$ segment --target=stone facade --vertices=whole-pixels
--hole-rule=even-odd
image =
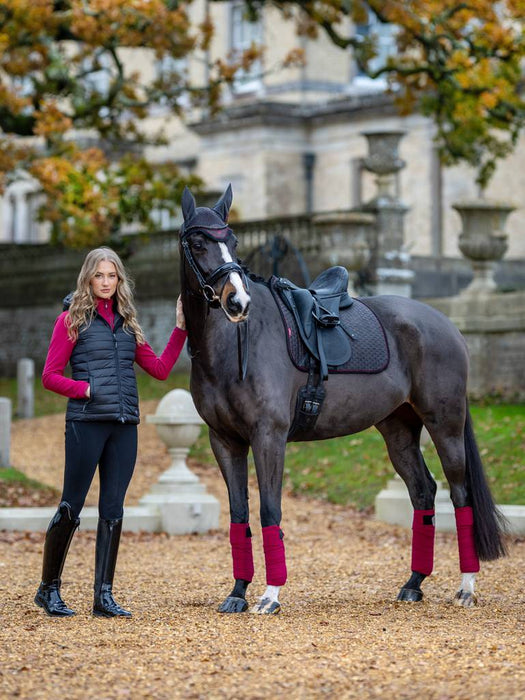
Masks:
[[[147,156],[157,160],[173,159],[201,176],[209,190],[222,191],[230,181],[234,188],[234,214],[244,221],[311,211],[322,212],[358,207],[375,195],[374,178],[360,167],[367,148],[362,132],[371,129],[401,129],[407,132],[399,147],[406,166],[398,176],[398,194],[407,208],[404,244],[412,255],[460,258],[457,243],[461,218],[451,207],[455,201],[477,195],[473,172],[465,168],[440,168],[433,143],[434,124],[418,115],[400,117],[379,81],[370,81],[358,76],[348,52],[336,48],[322,33],[316,41],[296,37],[293,21],[285,21],[274,8],[264,11],[258,31],[247,31],[265,43],[263,73],[233,87],[224,97],[225,110],[213,118],[188,110],[185,121],[167,117],[161,106],[151,111],[148,124],[153,128],[163,125],[170,140],[168,146],[147,149]],[[525,187],[525,138],[521,139],[514,153],[500,165],[485,195],[490,198],[511,201],[517,208],[508,221],[509,246],[508,260],[525,259],[525,209],[520,205]],[[217,28],[207,58],[223,56],[235,49],[236,23],[243,22],[234,2],[211,4],[198,0],[189,9],[196,25],[210,12]],[[21,240],[44,240],[46,230],[32,231],[24,238],[21,231],[28,214],[18,199],[25,185],[15,185],[15,197],[0,206],[0,241]],[[139,71],[147,80],[155,75],[154,57],[143,49],[123,51],[127,71]],[[187,63],[188,73],[197,86],[206,79],[203,58],[197,50]],[[305,66],[274,70],[293,47],[303,48],[307,62]],[[11,220],[15,213],[20,222],[14,227]],[[18,202],[14,213],[12,201]]]
[[[457,297],[437,300],[429,300],[429,303],[447,315],[461,331],[467,343],[470,356],[469,395],[473,398],[491,397],[502,398],[509,401],[525,401],[525,291],[506,294],[474,295],[461,295]]]
[[[201,137],[201,149],[197,163],[197,172],[215,189],[220,189],[231,181],[234,189],[234,205],[237,216],[244,221],[307,211],[307,184],[304,161],[305,155],[313,156],[312,208],[316,213],[361,206],[376,194],[372,175],[363,171],[360,164],[367,153],[366,141],[362,134],[364,130],[383,129],[405,130],[406,134],[400,145],[400,155],[407,164],[398,177],[398,189],[401,199],[408,209],[405,221],[405,247],[415,255],[459,257],[458,238],[461,227],[460,216],[451,206],[459,199],[472,198],[476,195],[474,173],[461,167],[443,169],[439,164],[433,143],[433,126],[428,120],[416,115],[405,118],[398,117],[387,96],[378,95],[358,98],[350,97],[315,105],[301,106],[278,103],[260,102],[228,108],[216,121],[205,120],[190,126]],[[508,220],[509,249],[507,259],[525,259],[525,239],[521,234],[525,224],[525,209],[520,206],[525,184],[521,166],[525,161],[525,138],[521,138],[513,157],[501,164],[486,193],[487,198],[509,201],[517,207]]]

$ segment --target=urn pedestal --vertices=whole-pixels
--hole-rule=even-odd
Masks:
[[[410,256],[404,246],[404,217],[408,209],[400,199],[397,193],[396,182],[396,174],[405,166],[405,162],[399,157],[399,144],[406,132],[397,130],[376,130],[362,132],[368,143],[368,156],[363,159],[364,168],[376,175],[377,195],[364,205],[364,210],[374,215],[376,223],[370,243],[371,253],[368,275],[373,292],[377,294],[396,294],[404,296],[411,296],[411,290],[414,273],[409,268]]]
[[[164,396],[159,403],[155,414],[146,416],[147,422],[154,424],[160,437],[165,444],[172,459],[171,465],[159,478],[157,482],[140,501],[141,505],[154,506],[159,509],[162,531],[172,534],[202,533],[218,528],[220,507],[216,498],[206,492],[206,487],[189,468],[186,460],[190,449],[199,436],[203,422],[196,410],[190,392],[180,389],[175,389]]]
[[[312,221],[322,237],[321,255],[328,266],[343,265],[349,272],[349,286],[348,291],[351,296],[356,296],[359,285],[357,280],[359,272],[365,268],[370,260],[371,253],[370,240],[375,220],[373,214],[361,212],[344,211],[316,215]]]

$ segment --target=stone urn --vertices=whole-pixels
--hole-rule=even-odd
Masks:
[[[406,132],[402,130],[368,130],[360,133],[367,139],[369,153],[363,160],[363,164],[366,169],[376,175],[376,182],[378,190],[377,199],[395,197],[395,174],[405,166],[405,162],[399,157],[399,144]]]
[[[466,289],[462,291],[460,295],[468,295],[489,294],[495,292],[497,287],[494,277],[496,262],[502,259],[507,249],[507,236],[504,232],[505,223],[510,213],[515,210],[514,206],[508,203],[480,199],[459,201],[451,206],[461,215],[462,227],[458,244],[461,252],[471,263],[474,273],[474,277]]]
[[[374,232],[375,218],[371,213],[352,211],[342,211],[316,215],[313,219],[313,223],[321,238],[321,254],[327,265],[343,265],[349,272],[349,293],[355,296],[355,279],[359,271],[365,268],[370,260],[371,252],[371,238]]]
[[[186,460],[191,447],[199,437],[203,422],[196,410],[190,393],[182,389],[175,389],[166,394],[159,403],[155,414],[146,416],[146,421],[155,425],[158,435],[165,444],[172,459],[171,465],[159,478],[148,494],[139,501],[141,505],[156,505],[160,510],[162,530],[170,534],[202,533],[218,527],[219,511],[219,503],[214,497],[206,493],[206,487],[189,468]]]

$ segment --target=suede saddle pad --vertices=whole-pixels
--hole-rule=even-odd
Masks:
[[[345,329],[344,335],[348,337],[349,351],[343,355],[348,359],[336,365],[328,365],[329,374],[342,373],[363,373],[373,374],[382,372],[388,367],[390,357],[388,343],[383,327],[375,314],[366,304],[366,300],[354,299],[352,304],[339,310],[340,325]],[[281,295],[281,278],[271,277],[269,281],[270,289],[281,314],[286,334],[288,352],[291,360],[295,367],[304,373],[309,371],[312,354],[301,336],[294,315]],[[342,334],[342,327],[336,327],[337,331]]]

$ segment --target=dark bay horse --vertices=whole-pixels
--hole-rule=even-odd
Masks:
[[[260,494],[260,513],[266,570],[267,590],[251,612],[270,614],[280,611],[279,590],[286,580],[286,563],[281,518],[281,495],[286,446],[295,411],[297,391],[305,384],[305,376],[289,359],[283,321],[268,284],[248,278],[235,253],[236,239],[227,223],[232,197],[230,186],[213,208],[197,207],[191,191],[185,190],[182,201],[184,221],[180,233],[181,285],[191,359],[191,392],[198,411],[209,427],[210,443],[227,485],[230,507],[230,538],[235,586],[219,607],[220,612],[244,612],[248,607],[246,592],[254,574],[248,499],[248,450],[252,449]],[[461,579],[454,603],[467,608],[475,604],[474,583],[480,560],[493,560],[505,554],[503,527],[486,482],[471,423],[466,396],[468,361],[466,345],[457,328],[437,310],[408,298],[392,296],[367,297],[366,303],[382,324],[391,354],[387,368],[375,374],[331,374],[325,383],[326,397],[315,427],[296,439],[319,440],[353,434],[375,425],[384,438],[392,464],[406,484],[414,510],[411,575],[398,593],[398,600],[418,602],[422,597],[421,583],[433,568],[435,481],[426,466],[420,448],[420,433],[425,425],[436,447],[449,487],[456,518]],[[247,364],[243,351],[242,335],[248,324]]]

